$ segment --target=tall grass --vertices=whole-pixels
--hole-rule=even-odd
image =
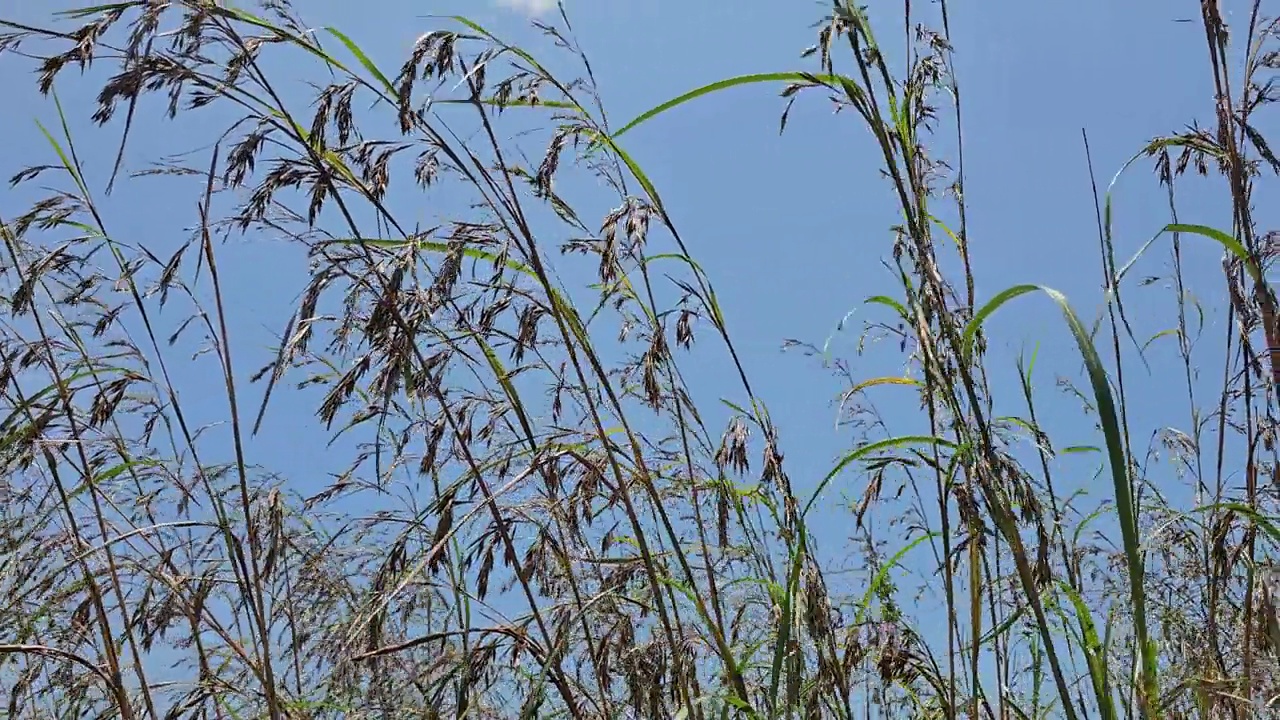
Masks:
[[[286,0],[241,7],[205,0],[129,1],[54,14],[40,27],[0,19],[6,62],[33,62],[57,123],[41,125],[49,163],[17,171],[14,184],[45,183],[28,212],[0,219],[7,315],[1,327],[4,485],[0,672],[11,718],[650,718],[1242,718],[1278,715],[1280,628],[1269,570],[1277,530],[1273,412],[1280,367],[1280,329],[1266,272],[1275,238],[1254,227],[1253,177],[1280,166],[1250,118],[1266,99],[1274,30],[1255,3],[1230,42],[1249,43],[1242,68],[1230,66],[1226,28],[1214,2],[1201,4],[1218,126],[1152,140],[1129,164],[1154,164],[1173,211],[1143,252],[1172,251],[1179,351],[1191,425],[1170,446],[1198,483],[1195,507],[1168,500],[1131,438],[1125,379],[1135,342],[1124,303],[1128,269],[1112,243],[1110,192],[1096,193],[1105,303],[1093,322],[1073,299],[1028,277],[989,298],[976,297],[964,194],[964,127],[945,0],[932,18],[903,5],[912,34],[905,72],[893,69],[863,8],[835,0],[800,70],[740,76],[689,91],[614,129],[565,11],[542,27],[578,69],[572,81],[465,17],[446,18],[416,42],[401,68],[381,68],[341,29],[309,27]],[[849,379],[848,399],[874,389],[916,396],[928,433],[865,437],[817,483],[792,484],[779,431],[751,383],[713,288],[639,160],[625,152],[626,132],[718,91],[743,86],[780,90],[787,106],[823,94],[866,131],[902,214],[889,249],[900,292],[866,301],[899,324],[911,367],[906,377]],[[1030,294],[1074,341],[1089,385],[1078,391],[1098,423],[1106,502],[1090,508],[1054,489],[1054,455],[1072,449],[1045,433],[1034,357],[1020,362],[1018,388],[992,385],[983,323]],[[149,111],[157,94],[177,121],[218,109],[232,119],[196,159],[168,156],[146,173],[190,190],[199,223],[175,253],[125,238],[100,208],[115,184],[142,181],[122,170],[136,112]],[[222,239],[235,233],[281,237],[305,252],[307,278],[272,359],[246,385],[243,372],[260,359],[230,332],[229,311],[260,300],[229,289]],[[869,548],[859,580],[823,564],[809,511],[837,485],[864,491],[858,523],[894,473],[905,478],[922,528],[886,552]],[[322,489],[281,482],[251,459],[256,436],[287,446],[312,426],[272,424],[273,402],[290,384],[321,390],[314,413],[349,459]],[[1184,288],[1181,248],[1190,241],[1222,248],[1229,308],[1220,391],[1210,401],[1196,395],[1195,310]],[[727,427],[712,427],[679,367],[696,340],[720,345],[739,388]],[[935,547],[946,631],[934,634],[892,581],[906,554],[925,542]],[[1188,168],[1222,176],[1232,199],[1233,227],[1220,229],[1180,221],[1175,188]],[[179,392],[174,368],[194,361],[179,338],[196,333],[223,403],[220,428],[210,430]],[[100,188],[92,183],[67,117],[89,112],[98,124],[125,117],[114,170]],[[317,91],[306,106],[269,63],[288,53],[312,63]],[[566,176],[594,178],[612,194],[612,211],[562,195]],[[67,69],[112,67],[93,95],[57,96]],[[421,198],[452,197],[460,212],[425,230],[416,220]],[[1118,528],[1118,553],[1094,541],[1094,524]],[[591,283],[565,284],[581,255],[596,276]],[[942,163],[928,147],[943,132],[956,151]],[[996,401],[1025,408],[1019,417],[996,417]],[[1215,423],[1218,448],[1200,441]]]

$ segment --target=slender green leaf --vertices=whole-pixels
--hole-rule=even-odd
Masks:
[[[398,94],[397,90],[387,77],[353,40],[336,28],[330,26],[323,28],[337,38],[352,53],[365,69],[376,78],[390,97],[396,97]]]

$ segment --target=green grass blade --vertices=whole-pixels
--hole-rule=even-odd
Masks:
[[[919,444],[934,445],[947,448],[954,449],[956,444],[944,439],[933,436],[901,436],[865,444],[855,449],[844,456],[821,481],[804,508],[801,517],[805,517],[830,482],[849,465],[870,454],[879,451]]]
[[[802,82],[814,77],[805,73],[795,72],[773,72],[742,75],[714,82],[700,87],[660,104],[641,114],[611,134],[616,139],[630,130],[660,114],[698,98],[723,90],[744,85],[768,82]]]
[[[396,97],[398,94],[396,89],[389,80],[355,42],[346,35],[334,27],[329,26],[324,29],[337,38],[352,54],[370,74],[376,78],[390,97]]]
[[[867,587],[857,607],[854,623],[854,627],[860,626],[866,619],[866,614],[876,593],[885,583],[888,579],[889,571],[900,564],[905,555],[919,545],[933,538],[939,537],[940,533],[932,532],[921,535],[900,549],[886,562],[879,569]]]
[[[1013,298],[1038,290],[1049,296],[1059,307],[1077,344],[1088,373],[1106,443],[1115,496],[1116,511],[1121,529],[1130,589],[1130,600],[1136,641],[1141,662],[1139,696],[1140,713],[1143,718],[1150,718],[1153,704],[1158,702],[1157,668],[1155,647],[1150,641],[1147,626],[1143,563],[1137,529],[1137,514],[1130,491],[1127,455],[1106,370],[1086,327],[1063,294],[1049,287],[1038,285],[1018,285],[1003,291],[983,306],[965,328],[963,341],[966,354],[970,351],[973,337],[984,320]]]
[[[1208,226],[1180,223],[1166,225],[1164,231],[1196,234],[1217,241],[1229,252],[1243,262],[1247,271],[1255,282],[1262,283],[1263,277],[1260,268],[1255,264],[1244,246],[1234,238],[1226,233]]]
[[[965,359],[969,359],[972,353],[974,340],[984,321],[993,313],[1007,302],[1015,297],[1041,289],[1041,286],[1028,284],[1011,287],[998,294],[980,308],[966,326],[962,335],[962,354]]]
[[[1091,612],[1081,596],[1075,590],[1065,583],[1059,582],[1058,586],[1068,597],[1075,611],[1077,622],[1080,628],[1083,649],[1100,716],[1104,720],[1113,720],[1117,717],[1111,687],[1106,649],[1097,632]]]

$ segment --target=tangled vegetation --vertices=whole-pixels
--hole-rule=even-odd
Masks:
[[[8,718],[846,718],[1280,718],[1280,628],[1270,562],[1279,539],[1274,415],[1280,332],[1266,271],[1278,236],[1254,226],[1254,178],[1280,168],[1252,117],[1273,98],[1277,24],[1253,1],[1229,33],[1215,1],[1201,4],[1218,124],[1153,139],[1130,163],[1153,167],[1176,215],[1178,181],[1188,171],[1221,178],[1231,196],[1233,227],[1220,229],[1157,218],[1151,248],[1170,249],[1183,377],[1165,379],[1187,401],[1160,440],[1195,488],[1193,505],[1167,498],[1170,468],[1147,466],[1129,428],[1124,370],[1141,361],[1123,301],[1127,268],[1112,242],[1109,194],[1099,195],[1098,251],[1107,292],[1096,322],[1055,289],[1017,284],[989,298],[976,297],[964,203],[963,125],[945,0],[924,10],[904,4],[911,45],[905,74],[888,63],[863,7],[834,0],[799,71],[736,77],[692,91],[614,128],[565,10],[541,27],[579,70],[571,80],[467,18],[440,19],[397,69],[379,67],[341,30],[308,26],[290,1],[127,0],[55,14],[40,28],[0,17],[2,61],[29,63],[59,123],[45,123],[48,164],[11,169],[15,186],[40,188],[40,199],[21,215],[0,218],[5,306],[1,350],[0,679]],[[626,132],[713,92],[781,88],[784,104],[831,101],[860,127],[902,212],[887,248],[901,293],[867,300],[899,338],[908,367],[902,377],[848,378],[846,413],[874,391],[916,403],[928,433],[894,436],[873,425],[821,479],[789,477],[783,440],[740,359],[714,289],[639,161],[625,152]],[[1031,360],[1019,367],[1020,387],[989,382],[983,322],[1028,293],[1052,299],[1080,354],[1105,492],[1089,501],[1055,491],[1054,456],[1068,447],[1043,429]],[[269,363],[231,336],[226,309],[258,299],[229,289],[222,240],[239,235],[280,238],[306,251],[308,279]],[[891,547],[868,547],[864,573],[834,575],[822,560],[809,511],[838,484],[862,495],[855,518],[880,505],[912,506],[916,528]],[[302,392],[349,459],[322,489],[286,480],[245,450],[260,431],[290,444],[288,421],[267,425],[280,394]],[[99,208],[113,186],[156,175],[190,189],[198,222],[174,253],[117,230]],[[232,118],[199,153],[169,156],[132,175],[123,161],[135,112],[154,112],[153,95],[176,121],[217,110]],[[1203,325],[1183,288],[1182,244],[1205,243],[1223,250],[1227,316],[1217,369],[1197,356]],[[739,387],[728,426],[711,426],[679,363],[695,341],[716,344]],[[943,631],[925,630],[892,581],[904,552],[931,546]],[[92,186],[65,117],[90,111],[95,122],[124,128],[109,184]],[[225,411],[211,430],[176,390],[173,367],[208,362]],[[304,104],[290,100],[300,83],[272,72],[272,56],[305,57],[315,92]],[[90,65],[112,69],[93,99],[58,95],[59,83]],[[611,211],[562,194],[575,173],[613,194]],[[424,230],[417,199],[445,195],[455,214]],[[585,261],[596,277],[570,287],[564,266]],[[1018,417],[996,417],[995,399],[1024,408]],[[1191,376],[1222,378],[1211,398]],[[940,136],[957,152],[929,152]]]

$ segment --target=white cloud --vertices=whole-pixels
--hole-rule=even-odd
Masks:
[[[499,6],[515,10],[528,15],[535,16],[540,15],[557,7],[557,0],[496,0]]]

